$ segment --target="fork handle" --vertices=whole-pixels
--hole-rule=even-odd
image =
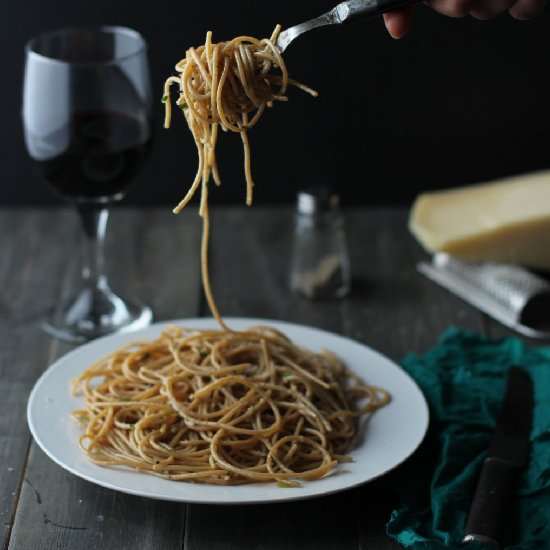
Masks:
[[[417,2],[420,0],[349,0],[340,4],[334,8],[341,23],[347,22],[351,22],[380,15],[387,12],[396,10]]]

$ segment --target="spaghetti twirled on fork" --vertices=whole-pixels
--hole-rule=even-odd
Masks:
[[[203,285],[209,306],[214,316],[223,328],[227,329],[215,303],[210,284],[207,252],[209,236],[208,185],[211,175],[218,186],[221,182],[216,162],[216,146],[219,129],[239,133],[243,142],[246,185],[246,204],[251,205],[253,197],[253,183],[251,171],[250,150],[247,131],[255,125],[267,107],[271,107],[275,101],[288,101],[286,94],[289,83],[315,96],[318,92],[290,78],[284,61],[275,43],[281,28],[278,24],[270,38],[261,40],[248,36],[241,36],[227,42],[212,44],[212,33],[208,32],[204,46],[188,49],[185,58],[176,64],[177,76],[170,76],[165,83],[163,100],[166,110],[165,127],[170,127],[172,112],[170,93],[171,86],[177,85],[179,94],[175,104],[182,110],[197,147],[199,163],[195,179],[185,196],[173,211],[178,214],[188,203],[201,185],[200,215],[203,219],[203,234],[201,254]]]

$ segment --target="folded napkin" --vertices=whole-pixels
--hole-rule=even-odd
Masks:
[[[514,337],[493,342],[475,333],[452,328],[445,333],[436,347],[422,356],[408,356],[402,365],[423,390],[430,407],[431,421],[426,439],[417,453],[388,480],[400,495],[400,509],[394,511],[387,526],[387,533],[398,542],[415,550],[424,549],[435,550],[461,547],[460,542],[482,463],[485,458],[505,391],[507,369],[514,364],[525,369],[531,374],[535,391],[535,404],[529,466],[522,474],[518,495],[512,504],[507,550],[532,550],[550,548],[550,347],[530,347]]]

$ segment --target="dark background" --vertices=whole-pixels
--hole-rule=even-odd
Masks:
[[[447,18],[419,5],[409,34],[399,42],[390,39],[380,19],[338,28],[319,30],[301,39],[287,51],[286,59],[291,75],[321,92],[316,100],[298,90],[290,90],[291,101],[268,112],[250,133],[256,202],[291,201],[297,187],[318,182],[329,182],[341,192],[345,203],[409,203],[420,190],[450,187],[532,170],[550,167],[549,143],[550,101],[550,53],[549,10],[533,22],[517,22],[506,14],[488,22]],[[226,40],[242,33],[260,37],[269,35],[277,22],[287,27],[317,15],[335,5],[335,0],[258,2],[250,0],[170,1],[95,0],[87,3],[70,0],[3,1],[0,38],[3,81],[0,90],[0,149],[2,153],[1,204],[51,204],[59,201],[33,171],[24,149],[20,115],[25,40],[44,30],[79,24],[114,24],[130,26],[140,31],[149,43],[153,85],[159,99],[155,148],[145,170],[126,198],[126,204],[176,203],[192,181],[197,163],[194,145],[181,119],[168,131],[162,130],[162,83],[189,46],[203,44],[206,29],[214,31],[214,40]],[[244,201],[241,142],[237,135],[221,135],[218,154],[223,186],[211,195],[214,201]]]

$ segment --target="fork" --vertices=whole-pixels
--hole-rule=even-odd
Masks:
[[[352,22],[358,20],[377,16],[387,12],[395,10],[417,2],[418,0],[349,0],[339,4],[328,12],[316,18],[307,21],[287,29],[281,32],[276,42],[276,46],[282,52],[297,38],[301,35],[311,30],[322,26],[335,25]]]

